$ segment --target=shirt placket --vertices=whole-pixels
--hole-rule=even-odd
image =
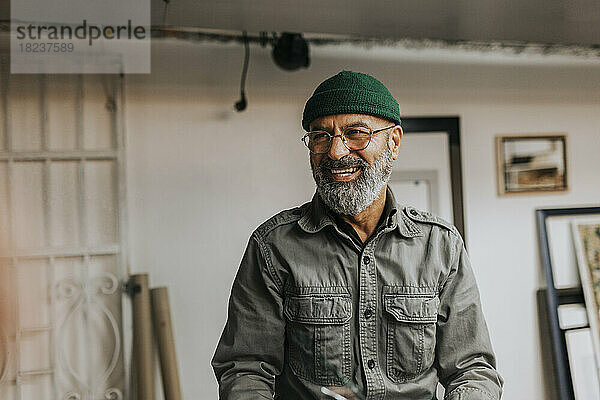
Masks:
[[[367,400],[377,400],[384,399],[385,395],[385,389],[383,377],[378,358],[377,311],[377,276],[375,254],[375,249],[380,236],[386,231],[379,231],[375,238],[367,243],[364,248],[359,259],[360,286],[359,295],[359,340],[361,352],[362,364],[366,380],[367,388]]]

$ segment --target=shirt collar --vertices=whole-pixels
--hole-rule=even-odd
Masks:
[[[334,225],[334,221],[328,214],[326,206],[316,191],[311,201],[301,217],[298,221],[299,226],[308,233],[316,233],[328,225]]]
[[[405,208],[398,205],[389,185],[386,190],[386,204],[383,213],[387,213],[386,220],[386,224],[388,228],[397,229],[399,233],[408,238],[420,236],[423,236],[423,232],[404,212]],[[329,210],[316,191],[311,201],[301,217],[298,221],[299,226],[308,233],[316,233],[326,226],[331,225],[335,226],[335,222],[329,213]]]

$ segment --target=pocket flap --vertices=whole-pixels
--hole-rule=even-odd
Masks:
[[[437,315],[439,304],[439,297],[429,297],[415,296],[396,294],[389,294],[384,296],[384,309],[390,314],[399,322],[412,323],[428,323],[437,322]]]
[[[314,295],[316,296],[290,296],[285,299],[284,308],[285,314],[289,320],[297,322],[317,324],[341,324],[346,322],[352,317],[352,301],[350,296]]]

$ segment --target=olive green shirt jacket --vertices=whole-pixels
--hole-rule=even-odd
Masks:
[[[283,211],[262,224],[251,236],[231,291],[227,322],[212,360],[221,399],[331,399],[322,392],[322,387],[341,393],[350,398],[375,400],[386,399],[434,400],[438,380],[444,386],[446,400],[495,400],[501,397],[503,379],[496,370],[496,363],[470,262],[461,237],[454,226],[429,213],[396,205],[392,192],[388,187],[385,209],[377,229],[365,243],[360,243],[327,208],[316,193],[311,202],[294,209]]]

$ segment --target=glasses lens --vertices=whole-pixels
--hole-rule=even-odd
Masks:
[[[359,150],[364,148],[369,144],[371,134],[369,130],[365,128],[353,127],[345,130],[343,134],[346,139],[346,144],[349,149],[355,150]]]
[[[351,150],[361,150],[367,147],[370,141],[371,136],[371,132],[369,129],[360,127],[352,127],[343,131],[344,143]],[[309,149],[314,153],[327,153],[330,149],[332,138],[328,132],[322,131],[310,131],[303,139],[304,142]]]
[[[330,136],[327,132],[319,131],[315,131],[313,132],[309,132],[306,143],[308,147],[312,152],[317,153],[326,153],[329,149],[331,140]]]

